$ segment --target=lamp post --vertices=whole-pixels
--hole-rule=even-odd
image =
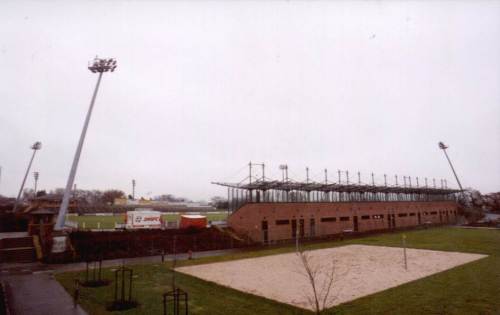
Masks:
[[[35,183],[34,188],[34,192],[36,198],[37,189],[37,185],[39,177],[39,172],[37,171],[35,171],[34,174]]]
[[[455,170],[449,157],[446,151],[446,149],[449,147],[442,142],[439,142],[438,144],[440,149],[442,149],[448,161],[454,175],[459,187],[462,194],[463,194],[463,188],[460,182]]]
[[[134,179],[132,179],[132,200],[135,200],[135,194],[136,180]]]
[[[282,172],[282,182],[285,182],[285,172],[286,174],[286,181],[288,181],[288,166],[286,164],[283,164],[279,165],[279,168]]]
[[[278,166],[280,167],[279,168],[282,172],[282,181],[283,183],[288,182],[288,165],[286,164],[282,164]],[[285,197],[287,203],[288,201],[288,192],[285,188]]]
[[[71,192],[77,169],[88,126],[95,101],[102,77],[104,72],[113,72],[117,66],[116,60],[112,59],[101,59],[97,57],[89,63],[88,68],[92,73],[98,73],[98,77],[89,108],[86,117],[74,158],[64,193],[63,199],[59,211],[57,221],[55,226],[55,230],[61,230],[64,225]]]
[[[37,151],[41,149],[42,145],[42,143],[38,141],[31,146],[31,148],[33,151],[33,153],[29,163],[19,191],[18,195],[15,202],[13,212],[16,212],[17,210],[18,205],[21,198],[21,195],[24,188],[25,183],[31,167],[33,161]]]

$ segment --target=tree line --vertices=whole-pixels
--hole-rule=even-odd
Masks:
[[[118,189],[98,190],[97,189],[91,190],[77,189],[72,191],[72,197],[81,205],[113,205],[116,199],[122,199],[124,198],[133,199],[133,197]],[[26,200],[42,197],[58,198],[62,199],[64,192],[64,188],[58,188],[50,190],[51,191],[41,190],[36,192],[32,189],[28,188],[23,191],[23,199]],[[179,202],[193,202],[189,199],[184,197],[179,197],[172,194],[164,194],[155,196],[147,200],[170,202],[170,203]],[[213,196],[208,204],[213,206],[218,209],[227,209],[228,205],[227,199],[219,196]],[[143,200],[145,198],[139,198]]]

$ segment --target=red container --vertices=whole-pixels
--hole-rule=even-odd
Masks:
[[[181,215],[180,222],[180,228],[187,228],[191,227],[200,228],[206,228],[207,224],[207,220],[206,216],[198,215]]]

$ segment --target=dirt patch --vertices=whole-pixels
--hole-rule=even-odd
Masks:
[[[414,249],[407,249],[408,270],[404,269],[403,248],[360,245],[349,245],[340,247],[310,251],[308,254],[313,265],[322,270],[334,270],[334,285],[326,305],[330,307],[381,291],[464,264],[485,257],[487,255]],[[313,310],[310,300],[312,290],[297,254],[289,253],[255,258],[177,268],[181,272],[222,285],[306,309]],[[317,283],[323,283],[329,272],[320,272]]]

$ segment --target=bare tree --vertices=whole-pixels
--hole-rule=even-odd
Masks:
[[[33,189],[29,188],[25,188],[23,191],[23,195],[22,198],[23,200],[27,200],[35,197],[35,191]]]
[[[189,199],[182,197],[176,197],[175,195],[171,194],[161,194],[163,195],[156,196],[152,199],[159,201],[174,202],[188,202],[189,200]]]
[[[484,199],[480,192],[471,188],[466,188],[460,196],[458,197],[459,211],[469,222],[474,222],[484,217],[483,209],[482,209],[485,204]]]
[[[217,209],[228,209],[228,205],[229,205],[227,198],[222,197],[218,196],[213,196],[209,204],[216,208]]]
[[[497,193],[490,193],[484,196],[484,201],[485,205],[490,211],[495,212],[500,212],[500,192],[495,192]]]
[[[313,306],[314,310],[317,315],[321,314],[335,298],[332,294],[332,290],[335,280],[335,260],[332,259],[329,265],[322,264],[317,261],[314,261],[313,257],[310,252],[300,249],[296,252],[304,269],[304,273],[307,278],[308,282],[311,286],[312,294],[307,294],[306,297],[311,306]]]
[[[123,191],[114,189],[110,189],[112,190],[107,190],[102,193],[101,200],[103,203],[110,204],[114,204],[115,199],[119,198],[123,198],[125,197],[125,193]]]

